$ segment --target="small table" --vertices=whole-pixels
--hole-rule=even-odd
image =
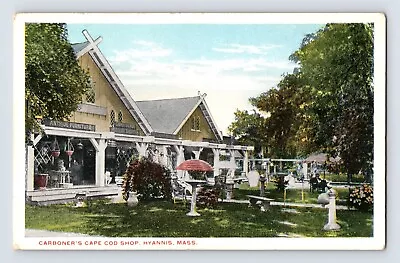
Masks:
[[[196,192],[197,188],[199,185],[207,183],[207,181],[203,180],[190,180],[184,181],[192,186],[192,193],[191,208],[190,212],[185,215],[190,216],[200,216],[200,214],[196,212],[196,197],[197,193]]]

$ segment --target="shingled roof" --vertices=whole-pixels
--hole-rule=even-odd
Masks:
[[[75,53],[76,54],[90,44],[89,43],[88,41],[84,41],[86,42],[79,43],[75,43],[71,45]]]
[[[194,108],[200,101],[200,96],[193,97],[178,98],[168,99],[153,100],[141,101],[135,101],[143,114],[155,132],[173,134],[174,132],[185,119],[191,112]]]

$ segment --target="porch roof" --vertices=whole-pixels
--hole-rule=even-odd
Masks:
[[[186,140],[182,140],[166,138],[162,138],[151,136],[142,136],[136,135],[120,134],[112,132],[100,132],[79,130],[69,129],[65,128],[53,127],[42,125],[42,128],[45,134],[50,135],[71,137],[78,138],[87,138],[92,140],[97,139],[105,139],[129,142],[136,143],[134,142],[152,143],[160,145],[177,145],[208,148],[221,149],[244,150],[254,150],[253,146],[230,145],[218,143],[201,142]],[[40,134],[35,140],[34,145],[43,137]]]

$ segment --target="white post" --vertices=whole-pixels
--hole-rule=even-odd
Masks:
[[[168,153],[167,149],[169,147],[165,145],[162,145],[159,150],[160,162],[163,165],[167,167],[168,163]]]
[[[26,184],[27,182],[26,189],[28,191],[30,191],[34,190],[34,150],[33,146],[27,146],[27,177]]]
[[[177,154],[176,167],[184,161],[185,161],[184,152],[184,147],[182,146],[174,145],[175,150]],[[177,177],[180,179],[182,179],[184,174],[183,175],[183,171],[179,170],[177,172]]]
[[[200,157],[200,155],[203,149],[204,148],[200,147],[199,150],[195,151],[192,152],[195,154],[195,159],[199,159]]]
[[[105,186],[105,150],[107,146],[106,140],[104,139],[99,139],[98,144],[96,151],[96,170],[95,181],[96,186]]]
[[[232,180],[234,177],[236,168],[235,157],[235,150],[229,150],[230,154],[230,174],[229,176]]]
[[[220,150],[218,149],[212,149],[214,156],[214,178],[218,176],[219,176],[219,169],[220,163],[219,165],[220,159],[219,154],[220,156]]]
[[[248,165],[249,161],[248,152],[246,149],[244,152],[243,167],[243,172],[244,172],[246,177],[248,177]]]
[[[139,154],[139,159],[144,156],[146,156],[146,152],[148,147],[148,144],[146,143],[137,143],[136,141],[136,148]]]
[[[307,164],[308,163],[304,162],[302,168],[303,166],[303,173],[304,179],[308,179],[308,169]]]
[[[192,189],[192,194],[191,205],[190,212],[189,212],[185,215],[190,216],[200,216],[200,215],[196,210],[196,200],[197,190],[196,192],[197,184],[194,182],[191,183]]]
[[[331,189],[329,189],[328,193],[329,201],[329,205],[328,210],[329,208],[328,217],[328,222],[324,227],[323,229],[327,231],[333,230],[337,230],[341,228],[340,225],[337,224],[336,219],[336,206],[335,199],[336,197],[335,190]]]

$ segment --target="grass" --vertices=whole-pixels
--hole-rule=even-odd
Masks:
[[[313,204],[317,204],[317,199],[320,192],[310,192],[309,188],[305,187],[303,191],[304,197],[304,202],[302,199],[302,189],[286,189],[286,202],[299,203]],[[243,200],[249,199],[245,195],[260,195],[259,187],[249,187],[248,184],[241,184],[239,189],[234,189],[234,199]],[[269,183],[266,188],[266,192],[265,196],[273,199],[278,202],[284,202],[284,193],[277,191],[273,183]],[[345,204],[349,193],[347,188],[334,188],[337,193],[337,204]]]
[[[189,210],[189,204],[165,202],[140,202],[136,208],[130,208],[123,204],[109,204],[103,201],[95,201],[88,207],[75,208],[70,205],[26,206],[26,228],[71,232],[77,232],[87,234],[114,237],[274,237],[278,236],[327,237],[335,236],[340,237],[370,237],[372,233],[372,213],[364,213],[357,211],[337,210],[338,223],[342,226],[341,231],[327,232],[321,230],[327,219],[327,209],[316,209],[306,208],[286,209],[280,206],[272,206],[268,212],[263,213],[259,209],[247,207],[247,204],[221,203],[214,209],[198,209],[201,217],[189,217],[185,215]]]
[[[347,174],[338,174],[326,173],[325,175],[321,174],[320,175],[321,179],[322,178],[326,177],[324,178],[328,181],[337,182],[347,182]],[[354,174],[351,181],[357,183],[361,183],[365,181],[364,175],[360,174]]]

